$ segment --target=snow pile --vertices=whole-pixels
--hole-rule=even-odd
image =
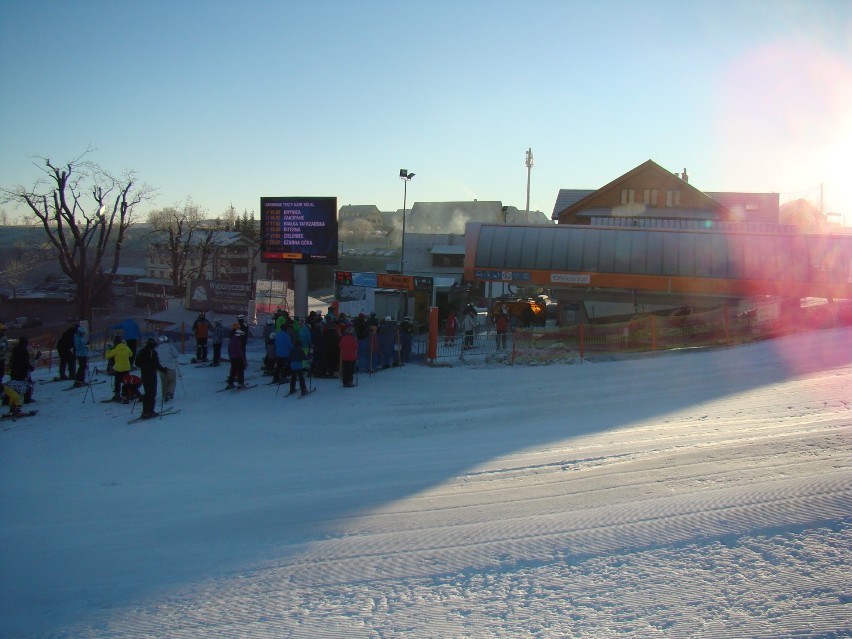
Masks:
[[[226,369],[183,367],[174,404],[182,413],[129,426],[129,407],[93,401],[81,391],[61,392],[61,383],[37,387],[38,417],[1,424],[0,442],[0,637],[22,637],[615,637],[851,637],[852,457],[849,404],[852,375],[852,329],[824,331],[728,349],[547,366],[511,367],[486,362],[435,368],[413,365],[360,377],[357,389],[343,389],[338,380],[312,380],[318,393],[300,400],[273,386],[221,393]],[[250,376],[262,383],[257,349],[250,358]],[[93,387],[96,401],[108,395],[110,384]]]

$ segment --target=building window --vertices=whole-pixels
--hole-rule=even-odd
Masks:
[[[668,189],[666,192],[666,207],[676,207],[680,205],[680,189]]]
[[[635,199],[635,189],[621,189],[621,204],[625,205],[626,204],[630,204],[634,203]]]
[[[644,189],[644,204],[650,206],[657,206],[657,189]]]
[[[446,254],[436,254],[432,256],[432,263],[433,267],[448,268],[464,268],[464,255]]]

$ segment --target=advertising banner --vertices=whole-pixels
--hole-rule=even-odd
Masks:
[[[293,290],[288,287],[286,282],[274,280],[257,280],[255,287],[256,313],[273,313],[279,309],[285,310],[291,312],[293,308],[294,300]]]
[[[197,279],[191,281],[189,302],[187,307],[191,310],[202,311],[212,311],[218,313],[246,313],[252,296],[252,286],[250,282],[240,282],[216,280]]]

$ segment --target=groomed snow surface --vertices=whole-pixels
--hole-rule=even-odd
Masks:
[[[129,407],[84,400],[84,391],[61,392],[62,383],[37,385],[38,417],[0,424],[0,637],[78,638],[557,637],[814,637],[852,637],[852,329],[833,329],[731,348],[546,366],[410,365],[359,378],[358,388],[344,389],[337,380],[313,380],[318,392],[302,400],[272,386],[220,394],[226,369],[183,367],[174,403],[180,414],[128,426]],[[250,353],[251,376],[261,383],[259,351]],[[98,400],[109,396],[110,384],[92,387]]]

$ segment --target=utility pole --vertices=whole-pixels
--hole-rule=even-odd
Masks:
[[[528,173],[527,180],[526,203],[526,215],[527,221],[529,221],[530,199],[530,190],[531,170],[534,164],[533,154],[531,148],[529,148],[526,153],[525,165],[527,168]]]

